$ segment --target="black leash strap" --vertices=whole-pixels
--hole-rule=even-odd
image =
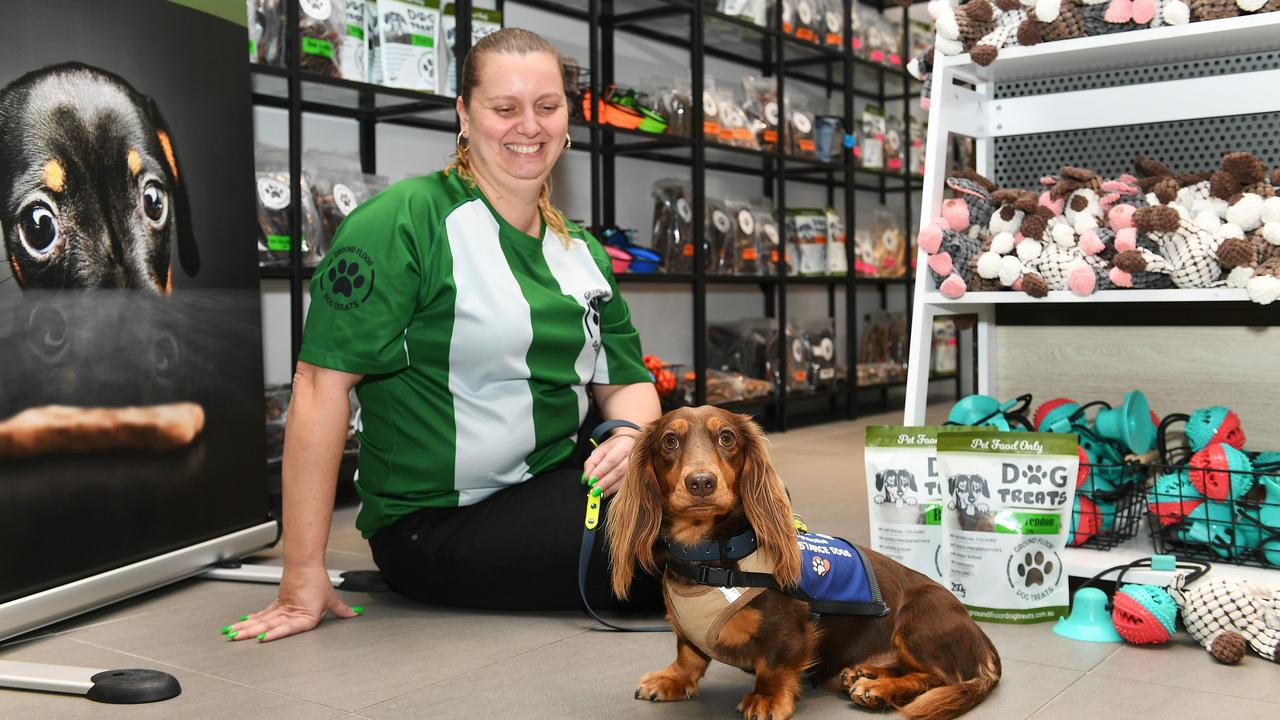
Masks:
[[[602,503],[602,497],[593,496],[588,492],[583,534],[580,549],[578,569],[578,586],[583,607],[587,614],[601,624],[613,630],[628,632],[671,632],[671,626],[637,626],[631,627],[615,625],[600,617],[590,606],[585,591],[585,583],[593,547],[595,534],[599,523],[599,514]]]

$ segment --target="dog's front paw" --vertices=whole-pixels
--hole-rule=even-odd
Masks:
[[[697,678],[687,678],[678,676],[667,670],[663,670],[649,673],[641,678],[634,695],[636,699],[647,700],[651,702],[685,700],[690,699],[697,694]]]
[[[737,707],[745,720],[787,720],[792,717],[795,709],[794,699],[752,692],[746,695]]]
[[[881,681],[868,677],[862,677],[855,680],[849,690],[849,696],[852,702],[863,707],[874,710],[884,710],[887,706],[887,701],[880,691]]]
[[[858,680],[864,678],[875,679],[879,676],[876,669],[869,666],[861,665],[847,667],[841,671],[841,686],[846,692],[850,691]]]

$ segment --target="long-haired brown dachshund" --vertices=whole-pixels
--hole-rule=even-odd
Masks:
[[[880,598],[889,610],[879,617],[826,614],[815,620],[809,603],[783,591],[797,587],[803,569],[787,493],[771,464],[762,433],[750,418],[710,406],[675,409],[650,425],[635,443],[627,478],[608,510],[607,532],[611,550],[613,591],[625,599],[636,565],[651,573],[663,572],[664,593],[677,640],[677,657],[669,667],[641,676],[635,697],[659,702],[692,698],[712,658],[755,674],[755,685],[738,706],[746,720],[785,720],[793,715],[802,680],[807,675],[834,688],[837,681],[856,704],[873,709],[896,709],[903,717],[936,720],[958,716],[982,701],[1001,677],[1001,665],[996,649],[955,598],[938,583],[878,553],[860,548],[878,583]],[[755,548],[750,556],[735,560],[708,559],[698,565],[744,572],[762,563],[779,587],[708,587],[674,571],[692,549],[714,547],[721,558],[741,554],[741,547],[726,556],[727,548],[742,541],[749,528],[754,528]],[[727,606],[706,631],[687,628],[688,612],[673,610],[681,597]]]

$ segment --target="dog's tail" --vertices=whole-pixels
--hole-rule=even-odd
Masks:
[[[965,713],[983,701],[999,681],[1002,671],[998,654],[988,640],[988,650],[985,661],[980,664],[976,677],[932,689],[918,696],[911,703],[896,709],[903,720],[949,720]]]

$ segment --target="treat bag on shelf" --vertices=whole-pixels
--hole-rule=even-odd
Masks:
[[[442,41],[440,22],[440,9],[438,0],[376,0],[378,40],[371,51],[371,61],[377,68],[375,75],[380,83],[387,86],[435,93],[439,91],[438,48]]]

